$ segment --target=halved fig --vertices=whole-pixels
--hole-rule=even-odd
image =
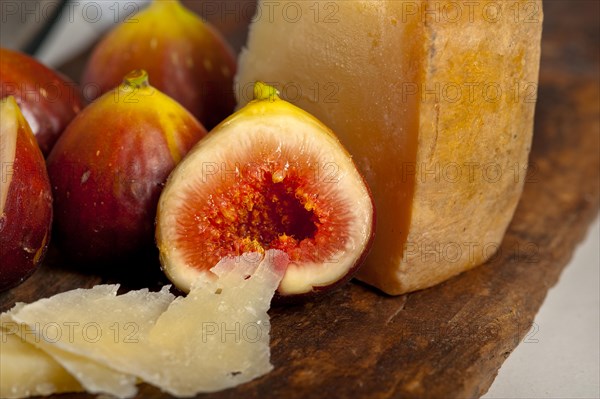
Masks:
[[[0,177],[0,292],[21,283],[34,272],[41,263],[45,255],[51,235],[52,209],[51,188],[44,159],[30,126],[13,96],[0,100],[0,162],[1,168]]]
[[[187,293],[198,276],[206,273],[223,258],[276,249],[286,252],[291,260],[278,290],[279,296],[290,297],[326,291],[348,281],[363,261],[370,247],[374,231],[374,208],[370,192],[349,155],[331,130],[309,114],[279,98],[276,90],[260,82],[255,85],[255,100],[225,120],[196,145],[172,173],[160,198],[158,207],[156,238],[164,271],[176,286]]]

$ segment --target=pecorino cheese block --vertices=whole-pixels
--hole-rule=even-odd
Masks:
[[[496,253],[520,197],[527,169],[537,89],[542,23],[542,4],[540,0],[500,1],[395,1],[259,2],[247,45],[241,56],[236,86],[239,103],[250,101],[252,82],[262,80],[277,87],[284,98],[307,110],[333,129],[354,158],[372,189],[378,216],[374,248],[358,274],[358,278],[390,294],[401,294],[431,286],[484,262]]]

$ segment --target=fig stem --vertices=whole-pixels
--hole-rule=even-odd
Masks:
[[[14,96],[10,95],[10,96],[3,98],[0,100],[0,104],[2,104],[2,108],[14,113],[14,114],[19,121],[19,122],[24,121],[24,117],[21,109],[19,105]]]
[[[130,87],[137,89],[145,88],[149,86],[149,80],[148,73],[142,69],[137,69],[139,70],[134,70],[130,72],[124,77],[123,84]]]
[[[8,104],[12,107],[18,107],[18,105],[14,97],[15,96],[10,95],[6,97],[1,99],[0,102],[4,104]]]
[[[271,102],[276,100],[280,100],[279,94],[280,94],[278,90],[272,86],[269,85],[261,81],[256,81],[254,88],[254,99],[262,101],[267,100]]]

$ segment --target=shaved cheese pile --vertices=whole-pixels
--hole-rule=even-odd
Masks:
[[[217,278],[210,280],[204,277],[196,282],[186,297],[175,298],[166,286],[159,292],[150,292],[146,289],[117,295],[118,285],[100,285],[90,289],[79,289],[59,294],[28,305],[20,304],[0,316],[2,331],[0,381],[2,397],[15,398],[58,392],[85,390],[94,393],[104,393],[123,398],[135,396],[137,382],[147,382],[175,396],[188,397],[203,392],[212,392],[236,386],[268,373],[274,367],[270,364],[268,307],[290,261],[285,253],[271,249],[263,255],[252,253],[222,260],[212,270]]]

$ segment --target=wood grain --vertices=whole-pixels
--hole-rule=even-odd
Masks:
[[[498,254],[488,263],[430,289],[398,297],[388,297],[358,283],[353,283],[321,300],[290,308],[272,309],[272,360],[276,369],[264,377],[234,389],[201,397],[212,398],[287,398],[404,397],[455,398],[478,397],[487,391],[504,360],[525,336],[550,287],[554,285],[597,213],[600,202],[600,153],[598,28],[599,2],[552,2],[545,3],[545,27],[535,132],[530,171],[521,201]],[[121,277],[92,272],[84,274],[65,266],[58,253],[52,251],[45,265],[23,285],[0,295],[0,310],[7,310],[17,301],[30,301],[72,288],[87,287],[106,281],[123,281]],[[142,281],[124,280],[127,288],[146,284],[155,287],[164,282],[160,275],[153,275]],[[142,385],[138,398],[159,398],[167,396],[151,386]],[[74,398],[82,395],[60,395],[61,398]]]

